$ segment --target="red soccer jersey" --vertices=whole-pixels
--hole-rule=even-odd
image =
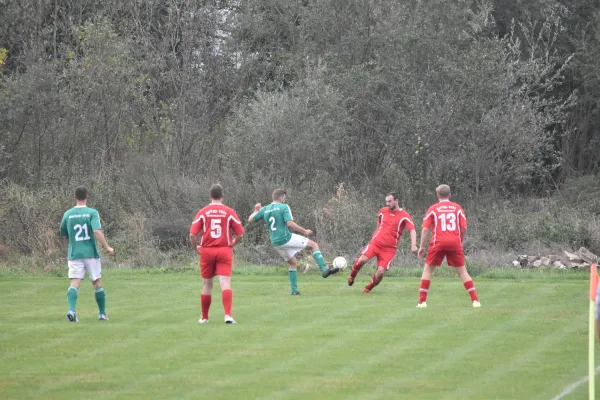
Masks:
[[[467,228],[467,223],[465,214],[460,205],[448,200],[443,200],[429,207],[424,217],[422,227],[432,230],[432,236],[430,242],[430,246],[441,245],[456,247],[462,247],[462,237],[461,232]]]
[[[407,212],[402,209],[391,211],[388,206],[379,210],[378,221],[378,226],[370,241],[382,247],[391,247],[396,248],[404,228],[407,227],[409,231],[416,230],[410,216]]]
[[[194,235],[202,234],[200,245],[203,247],[230,247],[233,241],[232,232],[237,236],[244,233],[244,229],[236,212],[231,208],[222,204],[215,203],[211,203],[198,211],[190,228],[190,233]]]

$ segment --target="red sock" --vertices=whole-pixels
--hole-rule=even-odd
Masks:
[[[358,259],[356,259],[353,265],[350,275],[353,279],[356,277],[361,268],[361,266],[358,266]]]
[[[222,301],[225,315],[227,315],[231,316],[232,304],[232,291],[231,289],[227,289],[222,291]]]
[[[375,273],[372,278],[372,280],[365,288],[370,291],[381,282],[377,280],[377,277]]]
[[[208,320],[209,310],[211,303],[211,299],[212,301],[211,295],[206,295],[202,294],[201,296],[201,300],[202,318]]]
[[[472,280],[465,282],[464,285],[465,288],[468,292],[470,296],[472,301],[478,301],[478,298],[474,284]]]
[[[419,295],[419,303],[427,302],[426,301],[431,281],[430,280],[422,279],[421,281]]]

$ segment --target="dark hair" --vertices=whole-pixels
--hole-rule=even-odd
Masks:
[[[394,192],[391,192],[387,193],[385,197],[392,196],[394,200],[398,200],[397,194]]]
[[[75,196],[76,200],[82,201],[87,199],[88,197],[88,192],[87,188],[83,187],[77,187],[75,191]]]
[[[283,189],[275,189],[272,194],[272,198],[274,202],[275,201],[279,199],[284,195],[286,195],[286,191]]]
[[[210,191],[210,195],[211,199],[218,200],[222,199],[223,197],[223,190],[222,186],[218,184],[215,184],[211,186]]]

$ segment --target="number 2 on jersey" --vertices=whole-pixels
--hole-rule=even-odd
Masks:
[[[275,218],[273,217],[271,217],[268,219],[271,225],[270,226],[271,231],[275,231],[278,229],[275,226]]]
[[[455,231],[456,229],[456,214],[452,214],[448,213],[450,214],[440,214],[438,217],[439,221],[440,219],[441,229],[443,232],[448,231]]]
[[[222,224],[222,219],[211,219],[210,230],[210,236],[215,239],[217,239],[221,237],[222,233],[222,229],[221,222]]]

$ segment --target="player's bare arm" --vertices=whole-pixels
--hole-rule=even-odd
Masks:
[[[232,247],[234,247],[243,240],[243,234],[239,234],[241,235],[235,235],[232,243]]]
[[[193,235],[195,234],[190,233],[189,237],[193,249],[197,250],[198,248],[198,235]],[[202,235],[202,229],[200,232],[200,235]]]
[[[424,256],[425,250],[425,243],[429,234],[430,229],[426,228],[422,228],[422,230],[420,242],[420,246],[418,250],[418,257],[421,258]]]
[[[299,233],[305,236],[309,236],[312,235],[313,231],[309,229],[306,229],[300,226],[293,221],[287,221],[287,225],[290,230],[294,232]]]
[[[414,229],[410,231],[411,245],[411,252],[416,253],[418,250],[416,243],[417,242],[416,237],[416,230]]]
[[[461,242],[462,240],[463,244],[466,236],[467,230],[467,228],[462,228],[460,232]]]
[[[261,203],[257,203],[254,208],[254,210],[252,214],[248,217],[248,223],[250,224],[254,223],[254,217],[259,211],[262,207]]]
[[[109,255],[114,255],[115,252],[113,248],[108,245],[104,236],[102,230],[94,230],[94,235],[97,241],[102,245]]]

